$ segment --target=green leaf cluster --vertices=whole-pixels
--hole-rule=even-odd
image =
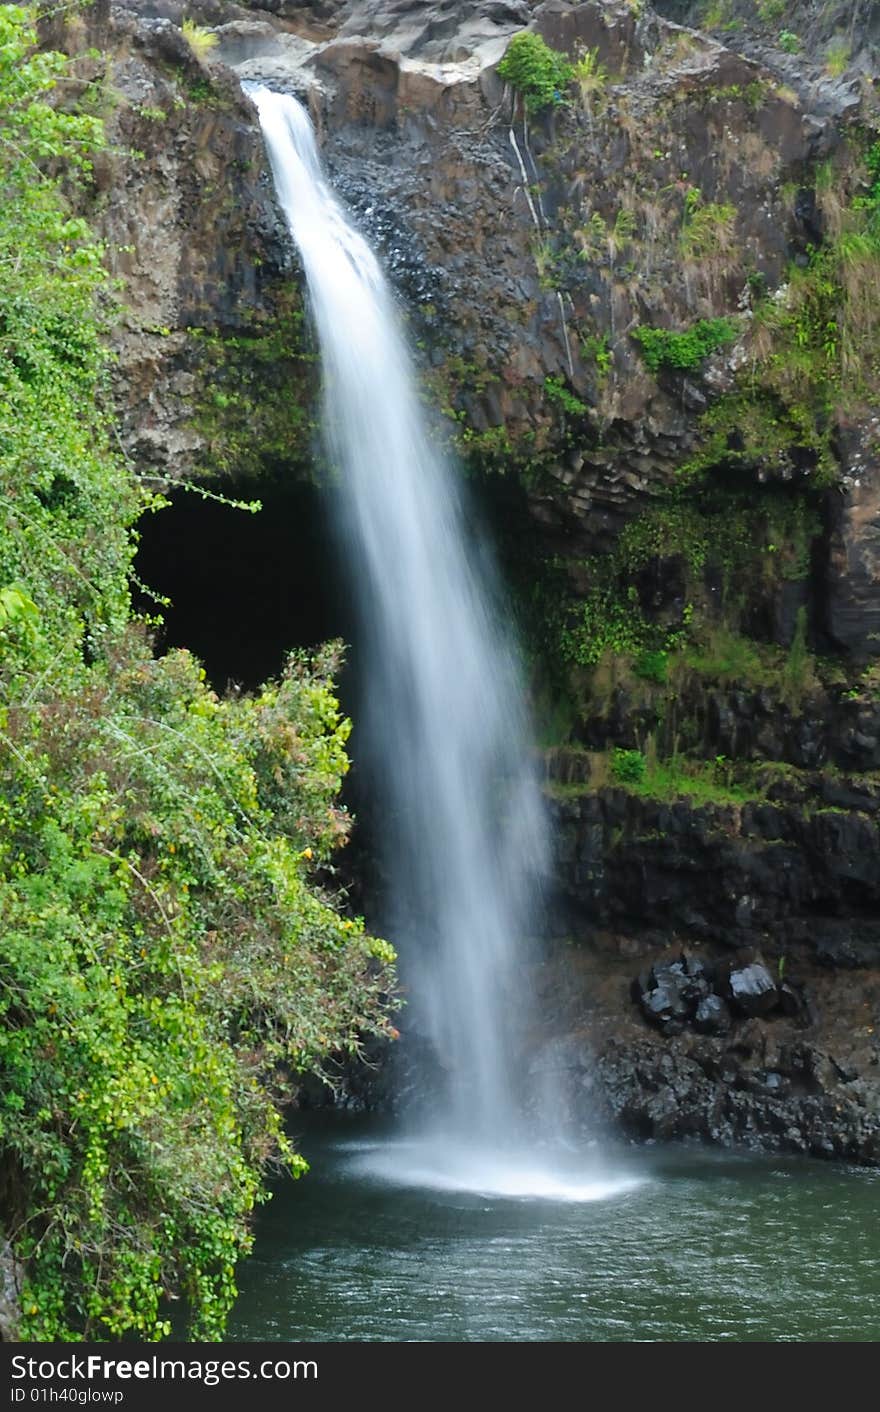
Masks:
[[[565,414],[575,417],[582,417],[587,414],[588,408],[584,402],[569,390],[561,376],[546,376],[544,385],[547,398],[557,404]]]
[[[348,819],[335,800],[346,766],[348,723],[340,714],[332,683],[339,653],[291,657],[283,676],[254,697],[219,699],[189,652],[155,659],[145,628],[132,617],[128,585],[138,515],[162,504],[142,492],[114,449],[101,333],[111,310],[100,245],[68,210],[55,170],[88,175],[89,154],[102,144],[100,124],[52,105],[64,58],[37,52],[32,11],[0,5],[0,494],[0,1057],[0,1176],[4,1234],[23,1270],[21,1336],[40,1341],[133,1337],[155,1341],[171,1334],[171,1300],[183,1311],[175,1326],[196,1338],[219,1339],[235,1295],[235,1265],[251,1244],[251,1212],[267,1197],[266,1172],[281,1165],[297,1176],[306,1166],[283,1134],[282,1111],[301,1071],[324,1071],[371,1035],[390,1033],[393,952],[316,885],[314,872],[345,839]]]
[[[533,114],[562,102],[574,74],[574,68],[564,54],[551,48],[539,34],[529,31],[523,31],[513,36],[497,69],[498,75],[522,97],[526,112]]]
[[[646,760],[644,755],[640,750],[616,748],[613,752],[611,763],[611,771],[614,781],[625,784],[638,784],[644,779],[646,770]]]
[[[726,316],[697,320],[688,330],[678,331],[642,326],[634,331],[633,337],[640,343],[645,364],[655,373],[664,367],[682,371],[691,371],[700,367],[706,357],[736,340],[739,328],[735,319]]]

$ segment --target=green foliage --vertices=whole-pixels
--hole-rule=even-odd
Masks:
[[[701,642],[685,650],[684,659],[688,667],[711,681],[756,684],[765,682],[762,657],[755,642],[722,624],[704,636]]]
[[[547,45],[541,36],[529,31],[523,31],[513,36],[497,69],[498,75],[520,95],[528,113],[533,114],[563,101],[564,95],[573,75],[573,67],[565,55]]]
[[[614,364],[614,355],[608,344],[608,336],[606,332],[600,335],[592,335],[582,340],[581,347],[582,356],[586,360],[592,359],[595,363],[599,381],[602,382],[606,379]]]
[[[611,567],[597,566],[596,582],[583,597],[576,599],[570,596],[555,601],[547,615],[553,636],[557,638],[562,659],[583,666],[593,666],[608,652],[618,655],[631,655],[647,651],[658,635],[642,609],[636,591],[623,590]]]
[[[751,470],[760,465],[775,473],[791,464],[793,456],[806,464],[810,459],[815,465],[815,483],[822,485],[833,477],[835,464],[825,436],[816,426],[817,407],[783,396],[749,376],[741,391],[723,395],[699,420],[704,439],[698,450],[679,469],[679,477],[684,481],[698,478],[711,470],[740,467]]]
[[[644,780],[646,772],[646,763],[645,756],[638,750],[616,748],[613,753],[611,763],[611,770],[612,776],[616,782],[628,785],[637,785]]]
[[[0,539],[0,1159],[5,1234],[24,1270],[21,1337],[37,1341],[166,1337],[168,1297],[182,1300],[192,1337],[218,1339],[235,1295],[235,1262],[250,1248],[250,1213],[266,1196],[266,1164],[304,1170],[280,1125],[292,1074],[322,1066],[372,1033],[389,1033],[390,948],[339,912],[310,877],[345,837],[346,819],[334,799],[345,769],[348,723],[340,716],[330,680],[336,658],[292,659],[282,679],[255,698],[218,699],[186,651],[154,660],[142,627],[131,621],[128,582],[137,514],[160,503],[139,492],[115,453],[105,402],[100,313],[108,304],[99,246],[66,209],[54,170],[83,171],[102,134],[96,121],[54,111],[44,100],[65,70],[63,57],[35,53],[32,13],[0,5],[0,269],[0,489],[6,509]]]
[[[688,193],[698,199],[686,203],[685,212],[686,219],[680,237],[681,250],[686,258],[701,261],[728,254],[733,245],[733,234],[736,218],[736,208],[729,204],[713,203],[703,203],[699,192]]]
[[[463,427],[458,438],[458,446],[459,454],[466,458],[469,464],[485,472],[502,471],[515,459],[515,450],[505,425],[500,424],[478,431],[468,426]]]
[[[826,50],[825,63],[826,72],[832,77],[840,77],[846,70],[849,64],[851,56],[851,45],[845,37],[841,36],[832,41]]]
[[[756,9],[761,20],[767,23],[771,23],[783,17],[789,7],[788,0],[756,0]]]
[[[540,286],[544,291],[551,291],[555,290],[557,257],[551,241],[544,236],[533,239],[531,246],[531,250],[535,263]]]
[[[805,608],[799,608],[794,637],[788,652],[771,644],[760,644],[722,623],[705,630],[698,641],[686,646],[682,654],[682,664],[688,669],[713,682],[768,689],[793,710],[797,711],[806,692],[816,684],[816,664],[807,647],[807,617]]]
[[[189,102],[195,105],[209,108],[217,105],[218,97],[211,81],[207,78],[194,79],[187,75],[184,80],[187,95]]]
[[[106,286],[101,250],[83,221],[71,216],[59,198],[57,183],[43,176],[41,164],[62,157],[73,175],[89,172],[91,153],[102,142],[102,126],[93,118],[57,112],[46,100],[65,71],[63,56],[31,52],[31,15],[17,6],[0,6],[0,239],[0,473],[6,510],[0,549],[0,585],[17,585],[35,604],[45,645],[59,641],[79,658],[84,634],[88,651],[95,649],[101,636],[124,621],[128,603],[125,577],[130,557],[127,525],[136,508],[136,495],[121,472],[106,468],[100,309]]]
[[[289,307],[278,311],[270,326],[232,335],[190,329],[192,356],[204,391],[194,421],[204,445],[199,455],[198,470],[208,476],[216,476],[218,472],[256,477],[280,465],[313,464],[315,426],[312,414],[318,391],[315,358],[308,345],[304,314],[294,294]]]
[[[640,344],[645,362],[654,373],[667,366],[680,371],[697,369],[706,357],[736,340],[738,333],[737,321],[728,317],[698,320],[690,329],[680,332],[643,326],[635,330],[633,335]]]
[[[24,591],[16,585],[10,585],[0,590],[0,640],[5,639],[7,634],[23,628],[33,634],[39,618],[39,611]]]
[[[664,684],[668,681],[669,667],[669,655],[667,651],[660,650],[641,652],[633,662],[633,671],[639,678],[659,684]]]
[[[142,118],[148,121],[161,123],[167,120],[168,115],[162,107],[139,104],[134,106],[133,110]]]
[[[561,571],[544,586],[537,606],[543,647],[551,641],[560,660],[582,667],[594,667],[608,654],[632,659],[635,675],[661,684],[672,665],[670,654],[684,648],[689,655],[706,650],[695,645],[701,629],[692,605],[704,595],[704,578],[710,569],[723,588],[716,606],[736,617],[739,602],[753,587],[763,594],[768,580],[799,580],[808,574],[812,544],[822,528],[816,507],[802,496],[766,491],[760,496],[696,483],[675,491],[625,525],[612,549],[579,565],[590,586],[585,593],[575,594]],[[684,576],[685,602],[677,617],[654,616],[636,586],[643,574],[665,577],[672,567]]]
[[[864,181],[852,195],[852,177],[863,175],[857,167],[846,185],[846,173],[828,163],[816,173],[817,199],[827,215],[828,239],[789,269],[786,283],[772,295],[756,298],[750,338],[752,357],[738,375],[739,389],[704,420],[710,436],[695,458],[703,466],[719,447],[720,420],[762,430],[749,438],[754,452],[752,464],[775,472],[783,464],[800,468],[811,463],[816,484],[829,484],[836,478],[835,425],[842,409],[857,409],[874,404],[880,381],[880,216],[880,168],[874,144],[864,153]]]
[[[181,31],[184,37],[193,53],[199,60],[203,60],[219,44],[219,37],[211,30],[199,25],[189,18],[182,20]]]
[[[567,388],[562,378],[558,376],[547,376],[544,385],[548,399],[555,403],[569,416],[583,416],[587,414],[588,410],[587,406]]]
[[[708,30],[720,28],[727,21],[728,11],[728,0],[707,0],[704,10],[700,17],[700,23],[702,27]]]
[[[484,394],[497,380],[497,376],[484,365],[451,353],[425,375],[425,397],[432,408],[439,408],[449,427],[447,444],[450,451],[462,461],[469,473],[490,474],[504,474],[515,470],[521,475],[537,474],[538,460],[534,453],[534,432],[528,429],[512,440],[507,424],[476,427],[468,420],[473,396]]]
[[[864,212],[867,231],[870,235],[876,236],[880,227],[880,140],[874,140],[865,154],[865,165],[868,181],[868,192],[855,197],[852,204],[855,211]]]
[[[598,49],[587,49],[571,68],[571,78],[577,86],[583,106],[590,114],[596,98],[602,94],[608,81],[607,69],[599,62]]]
[[[708,86],[699,90],[698,101],[711,104],[720,103],[743,102],[755,112],[763,106],[771,89],[766,80],[757,79],[745,84],[732,84],[720,86]],[[723,27],[729,30],[735,26],[728,24]]]
[[[607,250],[608,232],[605,221],[600,212],[594,210],[586,223],[574,231],[574,236],[578,246],[578,258],[584,260],[595,260]]]
[[[778,39],[779,46],[785,53],[794,54],[800,52],[801,47],[801,42],[797,34],[788,29],[784,29],[779,32]]]
[[[760,796],[760,790],[749,780],[739,783],[733,779],[731,766],[724,756],[718,756],[713,760],[690,759],[676,755],[667,759],[646,761],[644,771],[636,778],[618,781],[633,793],[650,798],[669,801],[686,798],[698,805],[735,805]],[[612,773],[614,773],[614,757],[612,757]]]

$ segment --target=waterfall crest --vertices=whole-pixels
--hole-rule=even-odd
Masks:
[[[373,252],[324,179],[309,116],[294,98],[247,84],[258,109],[280,202],[303,261],[324,374],[323,435],[339,481],[339,497],[351,550],[350,581],[359,601],[368,663],[368,689],[362,715],[377,773],[377,788],[389,821],[387,842],[396,935],[416,1025],[427,1032],[448,1079],[444,1123],[450,1135],[488,1145],[508,1145],[518,1132],[520,1089],[513,1056],[528,1020],[521,946],[532,924],[539,875],[546,859],[545,823],[531,759],[515,645],[497,610],[493,575],[473,537],[457,469],[440,451],[420,402],[415,370],[386,279]]]

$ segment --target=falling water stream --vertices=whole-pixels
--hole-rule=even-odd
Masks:
[[[391,293],[375,256],[325,182],[308,116],[296,100],[247,84],[259,112],[279,197],[303,262],[324,371],[324,436],[335,469],[350,588],[359,605],[368,690],[360,712],[386,828],[394,895],[393,936],[399,941],[413,1027],[427,1035],[446,1080],[441,1108],[416,1131],[389,1133],[384,1123],[337,1113],[301,1123],[298,1136],[316,1171],[302,1189],[278,1191],[245,1276],[232,1334],[239,1339],[495,1341],[876,1339],[880,1251],[868,1214],[876,1201],[877,1175],[784,1160],[655,1151],[601,1159],[522,1115],[523,1063],[517,1044],[530,1022],[523,941],[532,925],[546,850],[544,818],[532,769],[515,648],[499,614],[497,585],[476,537],[456,473],[433,439]]]
[[[360,606],[368,682],[362,717],[383,809],[393,896],[395,937],[400,939],[415,1028],[428,1037],[446,1081],[441,1119],[416,1144],[394,1153],[395,1164],[410,1160],[413,1179],[519,1193],[560,1189],[587,1197],[602,1194],[594,1179],[582,1184],[535,1166],[522,1125],[516,1046],[529,1022],[521,948],[531,926],[546,848],[545,822],[532,765],[515,647],[499,616],[494,575],[472,531],[457,469],[443,454],[419,398],[417,378],[391,291],[375,255],[325,181],[309,116],[294,98],[249,84],[260,118],[282,207],[303,261],[324,374],[323,432],[331,461],[338,473],[340,514],[350,550],[348,572]]]

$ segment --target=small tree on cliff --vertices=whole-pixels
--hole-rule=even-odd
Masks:
[[[513,36],[498,68],[497,73],[520,97],[527,113],[531,115],[563,101],[563,96],[573,77],[573,67],[564,54],[551,48],[540,35],[526,30]]]

